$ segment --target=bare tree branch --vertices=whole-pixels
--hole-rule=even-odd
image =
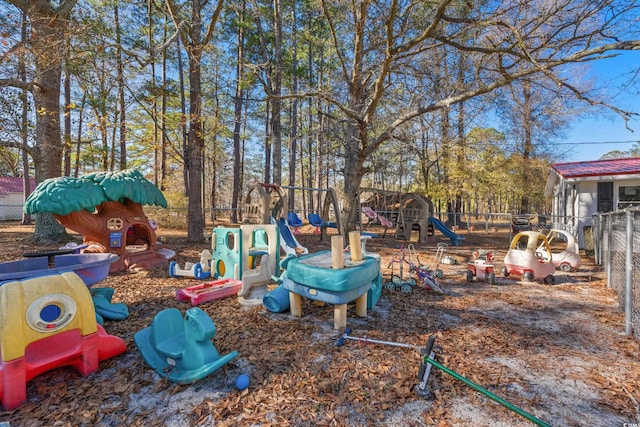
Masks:
[[[33,82],[26,82],[19,79],[10,78],[8,79],[0,79],[0,87],[14,87],[20,89],[31,91],[35,86],[40,86]]]

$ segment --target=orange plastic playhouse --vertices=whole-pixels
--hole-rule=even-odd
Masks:
[[[166,207],[167,204],[162,192],[136,170],[123,170],[125,171],[88,174],[78,178],[66,177],[51,178],[40,183],[25,203],[25,211],[31,214],[49,212],[65,227],[82,235],[84,243],[88,245],[82,252],[97,253],[109,252],[119,255],[119,260],[111,264],[110,272],[120,271],[129,268],[140,268],[144,269],[166,265],[175,254],[172,250],[163,247],[158,241],[154,222],[150,221],[143,211],[143,204]]]

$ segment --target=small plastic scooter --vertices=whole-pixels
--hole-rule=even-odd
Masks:
[[[432,367],[435,367],[467,385],[505,407],[537,425],[543,427],[551,427],[551,425],[539,419],[525,411],[517,407],[454,371],[444,366],[435,360],[435,354],[433,349],[435,342],[435,337],[431,336],[428,339],[426,345],[422,347],[410,344],[364,338],[351,336],[351,328],[348,327],[343,334],[338,340],[336,344],[339,347],[343,346],[346,340],[354,340],[366,344],[370,343],[394,346],[398,347],[411,348],[418,350],[422,356],[422,362],[419,366],[417,378],[422,382],[414,386],[413,391],[418,395],[422,397],[429,397],[430,393],[427,385]]]

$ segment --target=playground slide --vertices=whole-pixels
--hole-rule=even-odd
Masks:
[[[434,226],[436,228],[441,232],[447,237],[450,238],[452,245],[459,246],[462,240],[464,240],[464,236],[456,233],[451,230],[443,223],[438,219],[434,217],[430,217],[429,220]]]
[[[287,255],[291,254],[296,256],[308,253],[308,249],[301,246],[294,236],[289,226],[284,218],[281,218],[277,221],[271,218],[272,223],[276,223],[280,232],[281,240],[280,245]]]

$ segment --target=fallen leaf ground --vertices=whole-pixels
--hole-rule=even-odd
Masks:
[[[126,303],[131,314],[125,321],[105,323],[106,331],[124,339],[129,349],[123,354],[101,363],[98,371],[83,379],[72,368],[59,368],[40,375],[27,383],[27,401],[16,410],[0,412],[0,421],[8,421],[11,426],[298,426],[525,426],[533,423],[438,369],[432,369],[429,385],[431,399],[420,398],[412,391],[421,359],[418,350],[347,340],[341,348],[335,345],[342,331],[333,330],[333,307],[303,303],[303,318],[269,312],[263,307],[241,307],[234,296],[200,305],[214,321],[218,331],[212,342],[221,354],[237,349],[240,357],[213,374],[191,385],[176,385],[156,375],[141,359],[132,336],[149,325],[159,311],[174,306],[184,312],[191,304],[176,301],[175,290],[201,282],[168,277],[166,267],[148,271],[116,273],[94,286],[115,288],[114,302]],[[484,282],[465,282],[466,262],[474,248],[493,249],[498,270],[508,246],[508,233],[466,232],[464,246],[449,246],[447,254],[459,261],[456,265],[442,265],[444,296],[422,288],[409,295],[385,289],[377,306],[364,318],[356,318],[354,307],[349,306],[348,321],[353,336],[423,346],[431,335],[436,338],[436,360],[541,422],[556,426],[621,426],[625,423],[640,423],[640,345],[624,333],[624,316],[614,291],[606,288],[605,276],[593,260],[583,256],[584,265],[576,272],[557,274],[557,284],[525,283],[514,277],[499,277],[495,286]],[[24,252],[47,249],[32,243],[32,227],[0,223],[0,261],[16,260]],[[179,263],[198,260],[199,252],[209,244],[187,245],[184,231],[160,230]],[[367,250],[381,254],[386,279],[391,275],[390,262],[402,243],[389,236],[370,239]],[[330,248],[306,226],[298,240],[312,252]],[[415,244],[421,263],[430,265],[435,255],[435,243]],[[234,387],[236,377],[243,372],[252,379],[249,388],[241,392]],[[439,242],[449,242],[437,233]]]

